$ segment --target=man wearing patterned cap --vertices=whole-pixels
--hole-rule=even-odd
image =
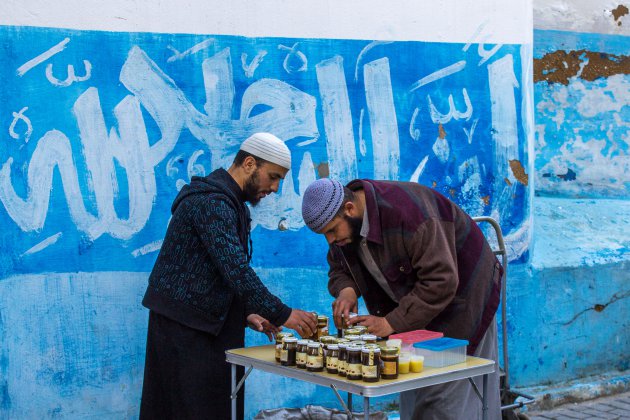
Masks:
[[[269,335],[283,325],[296,330],[303,336],[310,336],[316,329],[316,319],[312,313],[290,308],[268,291],[251,267],[250,212],[245,202],[255,205],[270,193],[278,191],[279,183],[291,167],[290,151],[283,141],[268,133],[256,133],[243,142],[230,168],[216,170],[206,177],[193,177],[190,183],[181,189],[171,208],[172,215],[163,244],[150,276],[147,290],[142,303],[150,309],[140,418],[191,419],[230,419],[230,369],[225,359],[225,350],[244,346],[244,325]],[[243,418],[243,396],[239,395],[239,416]]]
[[[443,332],[445,336],[469,340],[468,354],[497,361],[497,336],[495,315],[499,302],[503,270],[478,226],[461,208],[434,190],[416,183],[366,180],[355,180],[344,186],[336,180],[319,179],[307,187],[303,197],[302,212],[305,223],[311,230],[324,235],[330,246],[327,258],[330,267],[328,289],[334,298],[332,315],[339,329],[342,314],[350,324],[368,325],[370,332],[382,337],[411,330],[426,329]],[[481,404],[469,382],[464,380],[401,393],[401,419],[451,419],[476,418],[481,411]],[[500,419],[499,373],[490,376],[488,391],[489,419]],[[348,318],[349,312],[357,312],[358,296],[363,297],[370,315]]]

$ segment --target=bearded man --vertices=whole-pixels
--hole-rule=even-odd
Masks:
[[[290,308],[277,297],[270,293],[250,266],[252,247],[250,236],[250,212],[245,202],[255,205],[270,193],[278,191],[279,184],[291,167],[290,151],[283,141],[268,133],[256,133],[244,141],[229,170],[218,169],[205,177],[193,177],[190,183],[181,189],[171,208],[172,215],[163,244],[149,279],[149,284],[142,304],[150,310],[149,317],[144,378],[140,414],[140,419],[230,419],[231,370],[225,359],[225,350],[244,347],[244,329],[246,325],[269,336],[283,324],[308,338],[316,329],[316,318],[312,313]],[[243,418],[243,395],[240,391],[238,411],[239,417]]]
[[[497,361],[497,332],[495,314],[499,301],[503,270],[478,226],[460,207],[436,191],[416,183],[357,179],[344,186],[338,181],[322,178],[308,186],[303,196],[302,213],[306,225],[315,232],[324,235],[330,247],[327,258],[330,267],[328,289],[334,298],[332,315],[339,329],[342,315],[352,324],[366,325],[371,333],[381,337],[418,329],[426,329],[443,332],[445,336],[468,340],[467,354]],[[462,380],[401,393],[400,418],[404,420],[440,420],[475,419],[481,416],[481,404],[469,382]],[[495,374],[490,375],[488,386],[488,419],[500,419],[498,365]],[[370,314],[348,318],[349,312],[357,312],[358,296],[362,297]]]

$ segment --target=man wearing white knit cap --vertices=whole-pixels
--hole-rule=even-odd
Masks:
[[[282,325],[295,330],[304,337],[310,337],[316,329],[316,318],[312,313],[290,308],[277,297],[270,293],[250,266],[252,247],[250,236],[250,214],[246,201],[255,206],[262,198],[278,190],[280,182],[291,168],[291,154],[284,141],[269,133],[255,133],[244,141],[228,170],[218,169],[205,177],[193,177],[190,183],[182,188],[171,207],[172,215],[164,241],[149,279],[149,284],[142,303],[150,309],[144,378],[140,414],[141,419],[164,418],[199,419],[203,418],[230,419],[230,367],[225,361],[225,350],[244,346],[244,324],[271,337]],[[238,417],[243,418],[243,389],[238,397]]]

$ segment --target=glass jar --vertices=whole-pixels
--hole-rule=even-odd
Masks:
[[[353,328],[358,331],[360,335],[367,334],[368,334],[368,328],[367,326],[359,325],[355,325]]]
[[[345,329],[343,330],[350,328],[349,324],[348,324],[346,319],[342,313],[341,317],[342,325],[342,329]],[[359,314],[351,312],[350,311],[348,318],[349,319],[356,317]]]
[[[324,315],[320,315],[318,316],[317,317],[317,330],[316,335],[318,340],[319,339],[324,336],[328,336],[328,330],[329,332],[328,323],[328,317]]]
[[[387,347],[382,350],[381,354],[382,366],[381,378],[386,379],[398,379],[399,358],[398,349],[395,347]]]
[[[362,369],[361,369],[363,381],[366,382],[375,382],[379,381],[380,375],[381,365],[381,352],[380,348],[362,348],[362,356],[361,360],[362,364]]]
[[[281,352],[282,350],[283,339],[287,337],[293,337],[293,334],[289,332],[280,332],[276,334],[275,339],[275,358],[276,362],[280,363]]]
[[[309,342],[307,349],[307,360],[306,367],[307,371],[314,372],[321,372],[324,370],[323,357],[323,353],[321,343],[317,342]]]
[[[370,334],[363,334],[362,336],[361,334],[361,339],[367,343],[372,344],[376,344],[377,340],[377,336]]]
[[[296,357],[297,343],[298,339],[295,337],[285,337],[283,341],[280,360],[281,365],[286,366],[296,366]]]
[[[344,377],[346,376],[347,362],[347,354],[348,356],[347,349],[348,345],[345,343],[339,343],[338,346],[339,351],[338,358],[338,375]]]
[[[297,368],[305,369],[307,361],[307,347],[310,340],[302,339],[303,340],[298,340],[297,344],[296,355],[296,364]]]
[[[347,356],[346,375],[347,379],[352,380],[360,380],[362,377],[362,370],[361,351],[361,347],[352,346],[348,346],[347,351]]]
[[[353,327],[354,328],[347,328],[343,330],[343,337],[345,338],[349,338],[352,336],[359,336],[361,335],[361,331]]]
[[[328,347],[326,357],[326,371],[331,374],[337,374],[338,372],[339,345],[335,344],[329,344]]]

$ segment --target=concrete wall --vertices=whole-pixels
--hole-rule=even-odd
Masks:
[[[520,350],[511,353],[514,379],[519,386],[551,385],[543,393],[555,388],[554,398],[588,398],[611,390],[628,389],[630,297],[630,251],[630,149],[630,60],[628,53],[630,26],[627,3],[615,1],[553,1],[534,1],[534,76],[536,137],[535,151],[534,239],[528,264],[513,267],[512,276],[518,282],[507,302],[511,315],[510,345]]]
[[[627,71],[601,71],[602,65],[617,66],[627,34],[627,17],[613,2],[547,2],[543,5],[500,1],[444,0],[423,5],[410,1],[225,2],[71,1],[7,1],[0,16],[0,70],[4,84],[0,94],[0,224],[0,418],[137,417],[143,366],[147,311],[139,304],[169,217],[170,203],[183,183],[230,161],[240,141],[250,132],[269,129],[288,143],[295,163],[278,196],[266,200],[254,212],[254,263],[265,283],[290,305],[329,313],[331,300],[325,291],[324,240],[305,229],[299,214],[301,193],[311,180],[328,175],[347,181],[356,177],[410,180],[433,186],[476,215],[491,215],[501,221],[511,258],[507,303],[512,384],[525,386],[564,380],[610,369],[627,370],[628,338],[628,214],[627,199]],[[263,408],[319,403],[338,406],[331,392],[257,372],[248,383],[247,410],[250,416]],[[536,65],[559,63],[545,54],[566,50],[571,70],[555,72],[567,82],[552,82],[549,69],[534,78]],[[585,79],[594,58],[598,54],[594,80]],[[248,332],[248,344],[264,343],[262,336]],[[536,45],[532,47],[532,9],[536,17]],[[287,390],[270,399],[261,389]],[[592,200],[553,201],[583,195]],[[576,22],[591,23],[590,36]],[[543,198],[534,198],[534,185]]]

